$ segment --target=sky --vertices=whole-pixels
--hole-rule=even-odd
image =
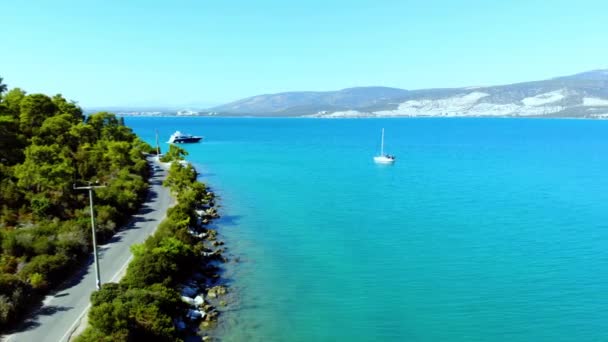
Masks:
[[[175,1],[136,0],[28,1],[0,0],[0,76],[9,87],[20,87],[29,92],[60,93],[86,107],[115,106],[212,106],[254,95],[299,90],[335,90],[358,86],[386,86],[410,89],[492,85],[543,79],[608,67],[608,1],[517,0],[499,1],[477,0],[367,0],[339,0],[273,1],[269,0]]]

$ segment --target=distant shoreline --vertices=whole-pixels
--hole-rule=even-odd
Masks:
[[[304,115],[300,116],[268,116],[246,115],[215,115],[211,116],[203,115],[173,115],[169,114],[157,115],[135,115],[116,113],[117,116],[131,118],[135,117],[148,118],[230,118],[237,119],[241,118],[246,119],[321,119],[325,120],[330,119],[335,120],[368,119],[550,119],[587,120],[596,120],[600,121],[608,119],[608,115],[600,117],[588,117],[584,116],[578,117],[568,116],[570,117],[548,116],[468,116],[403,116],[354,116],[350,117],[346,116],[336,117],[321,117]]]

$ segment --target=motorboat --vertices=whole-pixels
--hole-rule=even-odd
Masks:
[[[204,137],[190,135],[188,134],[181,133],[180,131],[177,131],[171,135],[169,140],[168,143],[176,143],[174,144],[183,143],[196,143],[202,140],[203,138]]]

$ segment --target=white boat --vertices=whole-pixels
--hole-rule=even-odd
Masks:
[[[169,143],[194,143],[198,142],[203,139],[203,137],[188,135],[190,134],[184,134],[179,131],[176,131],[176,132],[172,134],[168,142]]]
[[[386,154],[384,152],[384,127],[382,130],[381,147],[381,151],[380,155],[374,157],[374,162],[382,164],[387,164],[394,163],[395,161],[395,156]]]

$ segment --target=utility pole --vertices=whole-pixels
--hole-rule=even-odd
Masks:
[[[156,134],[156,141],[157,153],[157,157],[160,161],[160,150],[158,134],[158,130],[155,130]]]
[[[96,234],[94,214],[93,193],[93,189],[106,187],[103,185],[92,186],[92,182],[88,182],[89,186],[77,187],[74,183],[73,188],[76,190],[89,190],[90,206],[91,223],[92,233],[92,237],[94,257],[95,268],[96,276],[96,289],[99,290],[101,286],[99,265],[96,241]]]

